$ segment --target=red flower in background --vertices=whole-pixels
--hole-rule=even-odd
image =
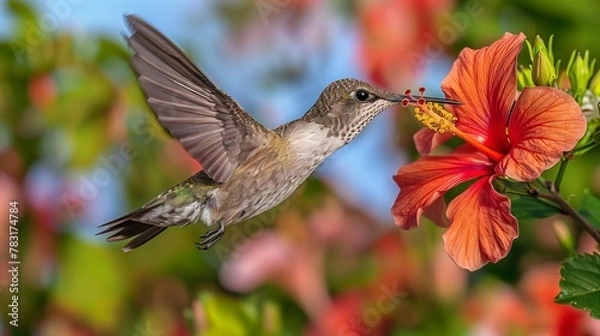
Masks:
[[[56,83],[51,73],[42,73],[31,78],[28,84],[27,91],[28,89],[28,95],[31,102],[35,107],[42,110],[52,105],[55,101],[57,97],[57,92]]]
[[[324,247],[321,242],[313,238],[302,217],[294,211],[287,211],[278,214],[277,223],[285,223],[285,230],[272,231],[266,230],[255,235],[247,237],[246,241],[238,245],[221,270],[220,279],[224,287],[234,292],[247,293],[266,283],[276,284],[294,298],[310,318],[317,321],[330,302],[330,298],[322,275],[323,267]]]
[[[429,208],[429,212],[441,214],[446,206],[441,195],[461,183],[474,179],[478,179],[449,204],[446,213],[451,223],[443,236],[447,253],[459,266],[474,271],[490,261],[496,262],[506,255],[518,233],[517,221],[510,212],[510,199],[495,191],[492,185],[493,180],[501,175],[519,181],[531,181],[537,179],[541,173],[559,161],[563,152],[572,149],[585,132],[586,121],[577,103],[567,94],[557,89],[546,87],[526,88],[519,96],[516,85],[516,60],[526,36],[506,34],[503,38],[489,46],[478,50],[464,49],[441,86],[445,94],[464,103],[449,108],[450,113],[438,107],[422,104],[417,108],[438,125],[436,130],[453,133],[468,142],[447,156],[425,156],[413,163],[399,169],[394,178],[401,190],[392,210],[397,225],[407,230],[418,226],[420,215]],[[416,134],[415,141],[420,152],[425,153],[449,137],[427,129]],[[437,224],[447,226],[438,216]]]
[[[358,16],[362,37],[360,48],[360,63],[369,79],[379,85],[394,87],[414,77],[425,60],[421,59],[426,49],[432,43],[437,43],[437,24],[439,14],[446,13],[452,6],[455,0],[372,0],[359,2]]]
[[[559,292],[560,264],[549,263],[536,265],[527,269],[516,288],[500,282],[484,282],[477,285],[466,300],[463,309],[463,316],[470,328],[469,334],[482,335],[538,335],[571,336],[600,335],[600,321],[591,317],[588,313],[570,306],[554,302],[554,298]]]

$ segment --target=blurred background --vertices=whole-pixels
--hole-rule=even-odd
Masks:
[[[593,58],[600,55],[597,1],[379,0],[350,1],[336,0],[125,1],[106,3],[90,0],[7,0],[0,5],[0,215],[8,217],[9,202],[18,201],[19,327],[11,327],[9,283],[8,221],[0,219],[0,334],[9,335],[416,335],[600,335],[600,324],[580,310],[552,303],[558,291],[559,263],[566,256],[556,241],[550,225],[561,217],[521,224],[521,235],[506,259],[470,274],[449,261],[442,247],[441,230],[429,224],[408,233],[395,228],[389,210],[399,190],[391,178],[399,166],[416,158],[411,136],[420,126],[402,109],[384,112],[351,144],[332,156],[290,199],[270,212],[228,229],[227,234],[212,250],[200,252],[192,244],[205,229],[195,225],[169,230],[135,252],[123,254],[118,243],[110,244],[95,235],[97,226],[134,208],[199,170],[199,165],[159,127],[145,102],[128,62],[130,53],[124,42],[123,14],[137,13],[186,50],[206,73],[263,124],[272,127],[303,115],[329,81],[352,76],[398,91],[426,86],[430,95],[440,95],[439,86],[459,51],[466,46],[478,48],[497,40],[505,31],[526,33],[531,42],[537,33],[546,39],[554,33],[555,57],[567,61],[572,49],[589,49]],[[571,163],[562,191],[580,194],[585,187],[600,194],[600,172],[595,154]],[[578,244],[584,249],[592,244],[582,235]]]

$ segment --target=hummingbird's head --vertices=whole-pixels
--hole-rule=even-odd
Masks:
[[[373,118],[386,109],[402,102],[415,102],[415,97],[382,89],[360,80],[347,78],[335,81],[328,85],[323,91],[314,105],[304,116],[304,120],[321,124],[330,129],[330,135],[340,137],[346,143],[355,138]],[[427,101],[446,103],[451,101],[435,98]]]

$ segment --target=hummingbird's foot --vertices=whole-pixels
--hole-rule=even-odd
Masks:
[[[195,243],[197,248],[201,250],[208,250],[224,235],[225,231],[225,225],[221,223],[218,228],[211,230],[207,231],[204,235],[200,236],[201,240]]]

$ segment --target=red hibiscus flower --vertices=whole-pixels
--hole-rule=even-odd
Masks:
[[[449,106],[448,110],[429,104],[419,104],[417,116],[426,119],[425,123],[439,133],[426,129],[415,134],[415,142],[422,155],[455,134],[467,142],[448,156],[425,156],[413,163],[400,168],[394,178],[401,190],[391,210],[397,225],[407,230],[418,226],[420,215],[426,212],[436,224],[445,226],[448,219],[450,223],[443,236],[446,252],[459,266],[474,271],[488,262],[496,262],[505,257],[518,233],[517,219],[510,213],[510,198],[495,191],[491,184],[496,177],[507,177],[517,181],[531,181],[537,179],[543,171],[557,163],[564,152],[572,149],[585,132],[586,122],[578,104],[567,94],[557,89],[546,87],[526,88],[519,94],[516,85],[516,60],[526,36],[508,34],[490,46],[478,50],[466,49],[462,51],[442,85],[442,89],[448,97],[463,102],[463,106]],[[474,179],[478,179],[446,207],[442,197],[445,192],[462,183]]]

